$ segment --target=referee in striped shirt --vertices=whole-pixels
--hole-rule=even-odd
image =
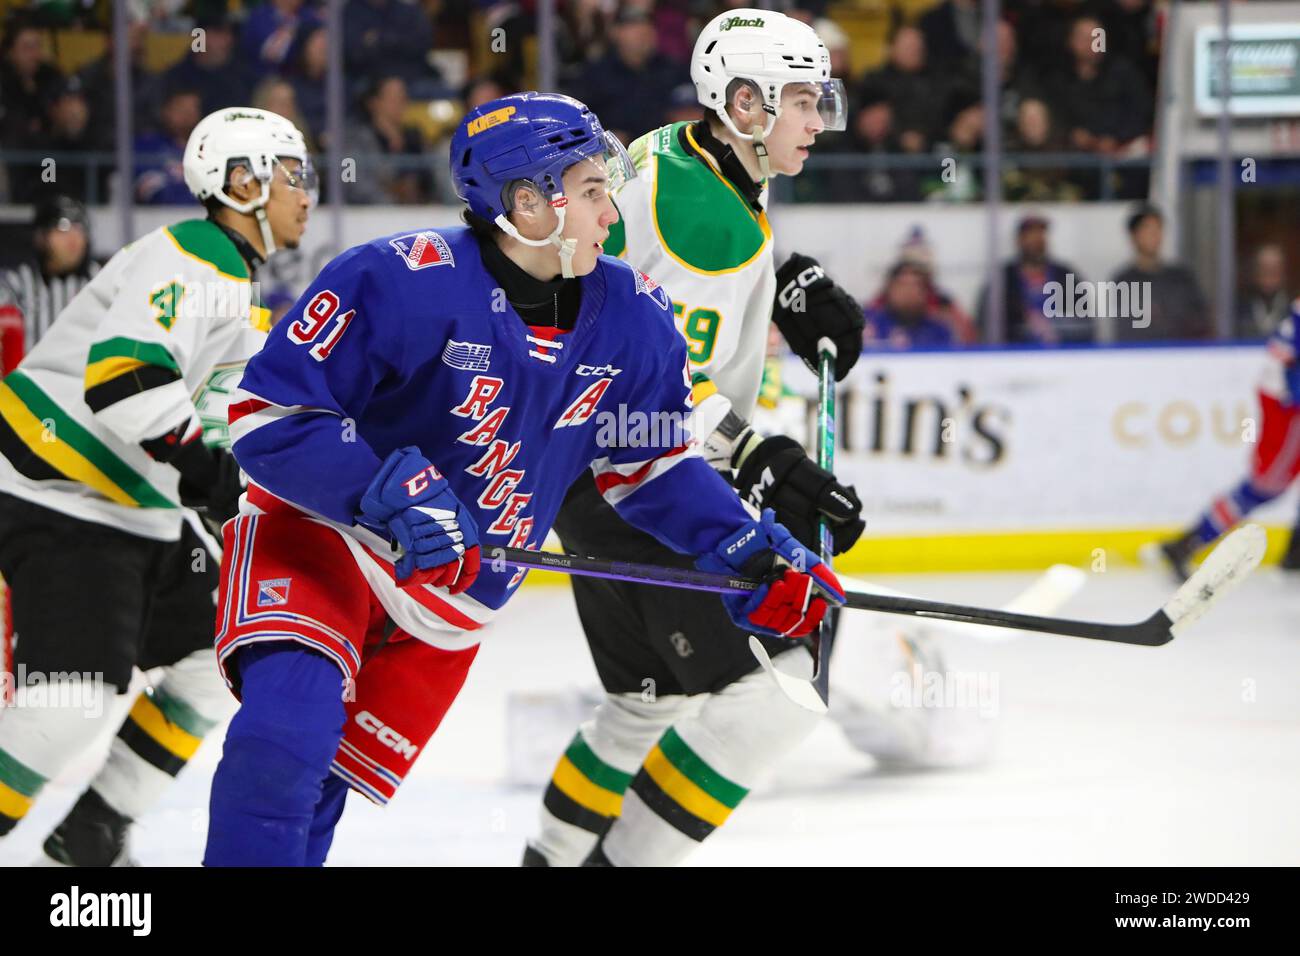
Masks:
[[[79,202],[66,196],[54,196],[37,203],[32,227],[32,246],[27,260],[0,269],[0,339],[3,343],[3,372],[8,373],[47,330],[67,304],[98,270],[99,266],[90,255],[89,223],[86,208]]]

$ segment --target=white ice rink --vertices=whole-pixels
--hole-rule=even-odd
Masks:
[[[1174,644],[1153,650],[1032,634],[1004,644],[943,636],[947,667],[995,681],[992,759],[983,767],[958,771],[886,772],[848,745],[838,727],[827,721],[692,859],[695,865],[939,865],[943,864],[1300,865],[1300,577],[1264,567]],[[596,681],[566,587],[526,588],[490,630],[462,696],[391,805],[382,810],[353,794],[330,856],[332,865],[515,865],[534,825],[542,787],[507,784],[506,695],[591,685]],[[144,865],[194,865],[202,857],[209,783],[225,730],[217,730],[160,805],[136,829],[135,854]],[[1173,591],[1164,579],[1150,572],[1116,570],[1093,575],[1062,614],[1123,622],[1147,616]],[[76,797],[96,756],[92,754],[46,790],[24,824],[0,844],[0,865],[24,865],[37,857],[40,842]],[[937,599],[996,606],[1028,584],[1033,574],[879,577],[879,582]],[[837,666],[835,681],[849,682],[855,675]],[[572,730],[556,731],[560,749]]]

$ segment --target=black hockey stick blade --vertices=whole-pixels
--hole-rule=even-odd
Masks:
[[[1210,607],[1261,563],[1267,541],[1262,527],[1248,523],[1229,534],[1205,559],[1200,567],[1163,607],[1146,620],[1128,624],[1081,621],[931,601],[925,599],[851,591],[846,594],[846,608],[1045,633],[1144,646],[1163,646],[1206,613]],[[762,585],[759,581],[709,572],[495,546],[487,552],[490,561],[510,566],[549,570],[633,582],[733,594],[750,592]]]

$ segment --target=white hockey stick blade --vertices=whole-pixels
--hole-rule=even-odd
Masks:
[[[786,696],[796,704],[814,713],[825,714],[828,710],[827,705],[818,692],[811,681],[802,679],[783,673],[775,667],[761,642],[755,637],[751,635],[748,640],[751,651],[760,664]]]
[[[1263,527],[1250,522],[1233,531],[1216,546],[1192,575],[1178,590],[1163,609],[1171,624],[1170,630],[1176,635],[1180,634],[1207,612],[1211,605],[1233,588],[1261,563],[1267,546],[1267,537]]]

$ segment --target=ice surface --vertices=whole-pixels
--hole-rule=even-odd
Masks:
[[[1265,567],[1173,644],[1153,650],[1032,634],[1002,644],[940,636],[947,667],[996,679],[993,757],[977,770],[888,772],[848,745],[837,725],[826,722],[691,860],[696,865],[848,864],[927,865],[943,864],[1300,865],[1300,817],[1294,810],[1300,775],[1300,577]],[[391,805],[381,810],[353,794],[329,859],[332,865],[515,865],[535,822],[542,787],[507,784],[507,696],[596,683],[567,587],[526,588],[492,627],[461,697]],[[200,860],[206,826],[207,791],[224,731],[215,732],[163,801],[135,830],[135,854],[144,865],[192,865]],[[1173,586],[1151,571],[1095,573],[1062,614],[1121,622],[1145,617],[1169,598]],[[75,798],[107,740],[47,789],[25,823],[0,844],[0,865],[23,865],[35,859],[44,836]],[[881,583],[937,599],[996,606],[1029,585],[1034,574],[878,576]],[[835,681],[851,682],[862,663],[850,652],[836,662]]]

